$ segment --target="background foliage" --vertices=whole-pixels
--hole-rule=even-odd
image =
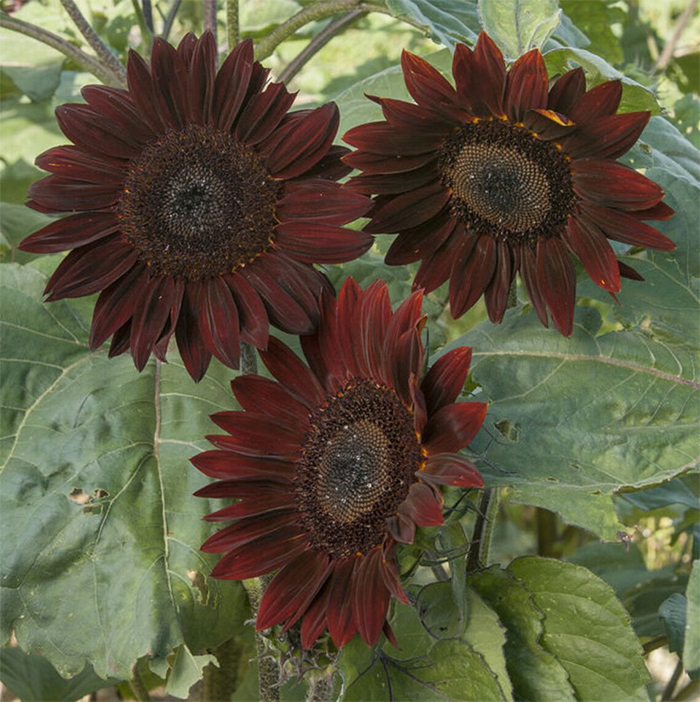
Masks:
[[[293,641],[270,635],[270,649],[289,657],[286,673],[337,663],[333,694],[346,699],[642,700],[693,694],[700,674],[698,532],[699,282],[698,231],[700,118],[697,10],[678,25],[686,4],[680,0],[489,0],[387,0],[324,46],[291,82],[303,106],[334,99],[342,110],[341,132],[380,115],[364,93],[407,98],[398,61],[403,46],[426,57],[449,76],[452,46],[487,29],[511,60],[533,46],[542,48],[551,76],[581,64],[591,85],[614,77],[624,81],[622,111],[649,109],[655,115],[626,161],[663,186],[677,215],[658,227],[679,246],[674,252],[620,251],[647,280],[625,281],[617,303],[581,275],[574,333],[569,340],[540,326],[523,295],[499,327],[489,323],[481,303],[456,323],[448,315],[444,288],[427,296],[428,342],[435,357],[456,344],[473,347],[473,370],[466,391],[490,403],[486,424],[471,448],[488,485],[502,495],[492,540],[490,568],[465,575],[465,558],[476,519],[457,494],[448,496],[452,516],[401,557],[414,607],[396,605],[391,619],[402,649],[383,644],[372,650],[356,638],[339,653],[321,648],[302,663],[292,655]],[[217,507],[191,494],[208,481],[189,465],[188,458],[206,447],[210,412],[237,407],[228,387],[234,372],[215,363],[201,384],[193,384],[172,348],[166,365],[151,364],[139,375],[128,357],[108,361],[104,349],[91,354],[86,343],[94,299],[42,303],[43,285],[61,257],[24,255],[15,246],[49,219],[22,206],[29,183],[42,175],[32,162],[37,153],[63,141],[52,114],[60,103],[79,100],[79,87],[96,79],[56,51],[28,37],[3,29],[0,43],[2,144],[0,247],[0,357],[2,361],[0,456],[2,574],[1,641],[20,644],[1,651],[0,679],[24,700],[71,699],[121,681],[132,681],[134,694],[164,682],[170,694],[184,698],[215,660],[232,675],[233,700],[257,697],[249,602],[241,583],[208,579],[214,560],[197,549],[211,531],[200,518]],[[145,48],[132,2],[125,0],[78,3],[100,35],[122,61],[129,47]],[[394,303],[408,295],[414,269],[384,267],[382,257],[390,238],[378,236],[375,248],[358,261],[326,271],[337,285],[350,274],[364,285],[377,277],[387,280]],[[296,12],[322,3],[288,0],[240,0],[242,34],[261,41]],[[84,41],[57,0],[32,0],[12,15],[60,34],[84,48]],[[330,21],[305,24],[263,60],[278,75]],[[651,687],[642,655],[665,646],[678,663],[666,691]],[[202,3],[182,2],[172,29],[172,39],[202,27]],[[318,668],[300,684],[290,681],[282,689],[282,699],[302,699]],[[158,27],[172,3],[155,2]],[[220,40],[224,35],[225,7],[220,2]]]

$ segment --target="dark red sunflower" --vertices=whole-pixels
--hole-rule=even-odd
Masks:
[[[609,81],[586,91],[584,72],[579,67],[566,73],[550,86],[541,51],[535,49],[520,57],[507,72],[501,52],[484,32],[473,50],[457,44],[452,65],[455,87],[424,60],[405,51],[401,63],[407,88],[416,103],[371,97],[381,105],[385,120],[352,128],[343,139],[359,149],[343,160],[363,172],[349,182],[354,191],[376,196],[365,232],[399,233],[385,257],[388,264],[399,265],[421,260],[414,287],[431,291],[450,278],[449,297],[453,317],[461,317],[483,294],[491,322],[502,321],[511,284],[518,270],[539,319],[547,326],[548,310],[557,329],[567,336],[572,332],[576,278],[572,252],[596,284],[613,294],[620,290],[620,276],[641,279],[635,271],[618,260],[608,240],[669,251],[676,245],[642,220],[668,219],[674,211],[662,202],[663,190],[643,175],[615,160],[632,147],[649,119],[649,112],[616,114],[621,98],[621,81]]]
[[[300,339],[308,367],[283,343],[273,338],[261,358],[276,381],[256,375],[239,376],[231,384],[242,411],[220,412],[211,419],[228,434],[208,437],[217,448],[193,457],[195,467],[219,480],[195,493],[208,498],[239,498],[238,502],[206,517],[212,521],[237,519],[206,541],[203,551],[225,553],[211,574],[218,578],[247,579],[280,569],[265,592],[257,617],[258,630],[282,623],[286,629],[303,617],[301,632],[302,646],[309,647],[327,627],[336,646],[343,646],[357,632],[372,646],[383,629],[391,637],[386,618],[391,595],[408,602],[400,583],[395,551],[397,543],[412,543],[417,527],[443,524],[441,486],[480,487],[484,484],[473,464],[457,453],[471,441],[483,422],[487,405],[477,402],[455,402],[467,375],[472,350],[464,346],[444,354],[423,377],[421,292],[415,292],[392,314],[386,283],[377,281],[364,292],[349,278],[336,298],[324,294],[318,332]]]
[[[65,104],[55,111],[59,126],[73,144],[53,148],[38,157],[37,164],[52,174],[31,185],[29,206],[46,214],[69,214],[28,237],[20,246],[25,252],[50,253],[72,249],[45,286],[50,300],[100,293],[92,321],[90,345],[94,350],[112,335],[110,357],[131,350],[137,368],[142,369],[152,353],[163,361],[169,340],[174,335],[187,370],[197,380],[204,375],[213,354],[225,364],[238,367],[240,339],[265,349],[270,323],[292,334],[311,333],[318,321],[318,298],[331,284],[312,264],[351,261],[370,247],[372,236],[342,227],[368,210],[369,199],[340,186],[337,181],[351,170],[339,160],[347,149],[333,145],[340,117],[333,103],[314,110],[288,111],[295,99],[281,83],[267,83],[268,71],[255,61],[250,40],[235,47],[217,72],[217,47],[211,32],[198,39],[189,33],[176,49],[161,39],[154,40],[150,70],[138,53],[130,52],[127,71],[128,91],[97,85],[82,90],[86,104]]]

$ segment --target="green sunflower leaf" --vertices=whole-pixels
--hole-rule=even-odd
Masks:
[[[452,49],[456,43],[465,42],[472,44],[476,41],[480,28],[476,0],[386,0],[386,4],[390,12],[398,18],[406,18],[424,27],[433,40]]]
[[[568,674],[560,661],[542,646],[541,639],[544,629],[544,615],[534,604],[532,595],[523,582],[514,577],[511,572],[494,567],[469,576],[469,584],[497,614],[501,623],[506,629],[506,641],[504,647],[507,668],[515,698],[520,700],[555,699],[565,702],[573,702],[576,698],[569,682]]]
[[[544,632],[540,640],[541,645],[558,660],[567,672],[577,700],[581,702],[604,700],[649,700],[645,687],[650,679],[642,655],[642,648],[631,627],[629,616],[608,585],[584,568],[556,560],[533,557],[522,557],[512,562],[507,569],[525,585],[532,594],[534,604],[544,615]]]
[[[90,662],[98,676],[128,679],[139,656],[163,661],[182,643],[195,657],[237,632],[249,612],[241,583],[206,579],[215,560],[197,550],[211,532],[201,517],[216,508],[208,501],[191,495],[208,481],[189,465],[189,457],[206,447],[203,437],[213,429],[208,414],[232,406],[233,399],[227,386],[230,372],[215,366],[203,381],[195,386],[176,357],[161,368],[152,361],[140,375],[128,355],[109,361],[105,352],[91,353],[87,346],[87,316],[92,300],[45,304],[41,302],[45,276],[30,266],[0,265],[1,353],[3,360],[1,462],[2,595],[0,615],[4,642],[13,630],[22,649],[43,654],[62,675],[73,675]]]
[[[697,623],[700,619],[700,561],[695,560],[693,565],[686,593],[687,599],[687,605],[685,621],[685,630],[683,656],[684,667],[693,680],[700,678],[700,635],[698,631]]]
[[[499,46],[507,59],[515,59],[532,49],[541,48],[559,24],[561,15],[558,0],[479,0],[478,5],[479,16],[484,29]]]
[[[496,672],[490,668],[484,657],[465,641],[457,639],[443,639],[436,641],[424,630],[415,609],[407,606],[397,606],[395,614],[390,623],[401,646],[399,650],[387,642],[375,649],[369,649],[357,636],[343,648],[338,662],[343,681],[343,700],[426,700],[495,700],[503,702],[507,699],[500,686]],[[491,616],[489,625],[498,629],[498,622]],[[484,642],[489,639],[491,632],[484,632]],[[487,620],[479,619],[482,624]]]

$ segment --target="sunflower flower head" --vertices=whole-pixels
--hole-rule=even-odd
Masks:
[[[464,45],[456,45],[452,69],[454,86],[423,59],[404,51],[402,65],[406,86],[415,103],[372,97],[381,107],[385,120],[352,128],[343,139],[358,149],[343,160],[361,171],[349,184],[357,192],[375,196],[365,232],[398,234],[385,258],[391,266],[421,261],[413,286],[430,292],[449,279],[449,296],[452,315],[458,319],[483,295],[491,322],[502,321],[512,283],[518,271],[537,315],[546,326],[550,315],[555,327],[566,336],[572,333],[576,279],[572,253],[597,285],[613,294],[621,290],[620,276],[641,279],[633,269],[618,260],[608,240],[669,251],[676,245],[643,221],[669,218],[674,211],[662,202],[663,190],[643,175],[616,160],[633,146],[650,117],[649,112],[617,113],[621,97],[621,81],[608,81],[586,91],[584,72],[577,67],[550,84],[541,52],[535,49],[522,56],[507,71],[502,54],[489,36],[482,32],[473,51]]]
[[[238,367],[240,340],[266,348],[270,323],[292,334],[311,333],[318,321],[318,298],[331,284],[312,264],[349,261],[371,246],[371,235],[343,227],[367,211],[370,200],[336,182],[351,170],[339,159],[348,150],[333,145],[339,117],[334,103],[312,110],[289,111],[295,97],[280,83],[267,83],[268,71],[253,59],[253,44],[248,40],[235,47],[218,70],[214,36],[207,32],[199,39],[188,33],[176,49],[160,38],[154,41],[150,66],[135,52],[130,52],[127,70],[128,90],[92,85],[82,90],[86,104],[66,104],[55,111],[59,126],[73,144],[50,149],[38,157],[37,164],[51,174],[30,186],[28,206],[47,214],[67,214],[23,240],[21,249],[39,254],[70,250],[46,285],[48,301],[99,293],[92,322],[90,344],[94,350],[111,337],[110,357],[130,350],[139,371],[152,354],[164,361],[168,343],[174,335],[187,370],[197,380],[204,374],[213,355],[231,367]]]
[[[256,619],[259,630],[281,623],[285,630],[301,619],[301,645],[308,649],[326,628],[337,646],[344,645],[358,632],[369,645],[375,644],[382,630],[392,639],[386,616],[391,596],[409,602],[400,583],[396,554],[397,543],[412,543],[417,527],[443,524],[441,486],[481,487],[484,481],[472,463],[458,453],[473,439],[484,419],[487,405],[477,402],[455,402],[468,374],[471,350],[462,346],[442,355],[423,376],[421,291],[415,292],[392,313],[386,283],[377,281],[365,291],[348,278],[336,299],[324,293],[318,330],[300,340],[308,365],[274,337],[261,357],[274,380],[255,375],[238,376],[231,385],[242,410],[216,413],[212,418],[227,434],[208,437],[216,448],[193,457],[195,467],[217,480],[196,493],[208,498],[237,498],[236,502],[208,516],[210,521],[237,520],[213,535],[201,549],[223,554],[211,575],[240,580],[278,571],[264,594]]]

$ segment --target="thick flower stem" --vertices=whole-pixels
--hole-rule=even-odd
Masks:
[[[107,70],[114,75],[115,79],[118,79],[121,85],[126,85],[126,70],[109,48],[102,40],[85,18],[73,0],[61,0],[61,3],[73,22],[86,40],[96,53]]]
[[[37,40],[55,49],[77,64],[83,69],[93,75],[105,84],[117,87],[125,87],[125,80],[123,72],[117,75],[104,66],[102,62],[88,55],[61,37],[47,30],[32,24],[9,16],[5,13],[0,13],[0,27],[15,31]]]
[[[488,566],[489,553],[495,521],[499,506],[499,497],[497,488],[485,488],[482,496],[467,559],[466,570],[470,573]]]
[[[279,80],[286,83],[291,80],[312,57],[319,51],[335,36],[339,34],[358,19],[367,13],[362,10],[353,10],[331,23],[310,41],[308,45],[291,61],[280,75]]]
[[[386,7],[363,2],[359,0],[326,0],[306,7],[280,25],[259,42],[256,47],[256,60],[263,60],[272,54],[278,45],[308,23],[325,19],[334,15],[355,10],[363,12],[377,12],[393,16]]]
[[[228,50],[231,51],[240,42],[239,13],[239,7],[238,0],[227,0],[226,5],[226,14],[227,32]]]
[[[279,702],[280,698],[279,684],[280,680],[280,671],[278,662],[272,657],[266,643],[265,639],[260,632],[256,630],[255,635],[258,663],[259,697],[260,702]],[[242,581],[248,595],[251,611],[255,618],[267,583],[264,578],[254,578]]]
[[[204,12],[203,21],[204,29],[212,32],[215,38],[217,35],[217,5],[216,0],[204,0]]]

